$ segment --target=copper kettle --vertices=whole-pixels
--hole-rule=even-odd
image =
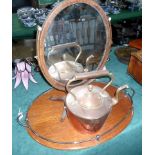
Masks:
[[[75,73],[81,73],[87,71],[88,71],[88,64],[90,59],[94,57],[93,55],[88,56],[88,58],[86,60],[86,68],[84,68],[82,64],[78,62],[77,62],[82,53],[82,49],[80,45],[79,44],[75,42],[70,42],[72,43],[68,43],[57,45],[52,47],[52,50],[48,53],[47,58],[48,61],[50,56],[50,55],[57,52],[57,50],[66,48],[75,47],[79,50],[79,52],[74,61],[72,60],[65,60],[67,56],[69,59],[73,59],[74,58],[70,58],[69,55],[63,54],[62,56],[64,60],[56,63],[54,63],[49,67],[48,71],[50,75],[56,79],[56,80],[65,82],[65,83],[74,76]]]
[[[103,125],[111,111],[113,106],[118,103],[119,97],[119,92],[124,89],[128,88],[128,85],[124,85],[118,88],[116,92],[114,97],[112,98],[106,90],[107,87],[112,84],[113,79],[113,75],[107,71],[99,70],[100,71],[95,71],[84,73],[75,74],[75,75],[72,79],[67,82],[66,88],[68,92],[65,103],[67,115],[74,127],[81,131],[85,131],[92,132],[98,131]],[[91,84],[87,84],[75,87],[71,89],[69,89],[70,84],[75,81],[80,80],[88,79],[93,78],[102,77],[106,76],[110,78],[110,81],[106,84],[104,88],[101,88],[97,86]]]

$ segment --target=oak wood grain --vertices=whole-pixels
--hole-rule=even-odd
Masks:
[[[101,133],[106,131],[110,129],[124,116],[129,112],[129,110],[132,106],[130,99],[123,93],[120,93],[120,99],[119,103],[114,106],[112,110],[105,123],[100,130],[95,133],[82,133],[76,130],[66,116],[64,122],[60,122],[60,118],[63,111],[63,102],[61,101],[51,101],[48,99],[52,96],[64,96],[65,94],[64,92],[57,90],[53,89],[45,93],[37,98],[32,104],[27,114],[28,119],[31,126],[34,131],[47,138],[49,138],[54,139],[54,140],[63,142],[68,141],[81,141],[79,140],[90,138]],[[133,113],[132,109],[129,114],[120,125],[115,128],[110,132],[101,137],[99,141],[95,140],[78,144],[60,144],[49,142],[40,138],[33,133],[30,129],[27,129],[27,130],[31,137],[39,143],[45,146],[52,148],[64,150],[69,150],[86,148],[97,145],[103,143],[119,134],[130,122],[132,118],[133,114]],[[113,97],[116,90],[116,87],[112,86],[110,86],[107,90],[110,94]],[[98,83],[93,83],[103,88],[104,84]]]
[[[139,52],[133,53],[131,54],[130,61],[128,67],[128,73],[140,84],[142,84],[142,51],[137,51]]]

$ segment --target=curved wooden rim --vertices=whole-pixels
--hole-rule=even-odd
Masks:
[[[47,147],[52,148],[63,150],[69,150],[82,149],[98,145],[98,144],[102,144],[113,138],[122,132],[130,123],[133,117],[134,112],[134,108],[132,104],[132,100],[128,97],[122,92],[120,95],[121,99],[118,104],[113,107],[112,110],[105,123],[100,130],[94,133],[84,133],[74,128],[68,118],[68,117],[63,121],[65,122],[60,122],[59,119],[63,110],[63,105],[64,105],[62,101],[48,101],[49,97],[53,96],[57,96],[61,97],[65,95],[65,93],[61,91],[53,89],[44,93],[40,96],[35,99],[32,104],[29,108],[27,112],[27,118],[32,129],[37,133],[41,135],[43,135],[44,138],[48,138],[52,139],[57,142],[52,142],[46,140],[34,134],[31,129],[27,128],[28,133],[34,140],[43,145]],[[78,143],[72,144],[68,143],[70,144],[64,144],[58,143],[58,142],[73,141],[79,141],[84,139],[88,139],[97,135],[101,135],[99,142],[95,139],[77,144]],[[108,93],[113,97],[117,89],[115,86],[111,86],[107,88]],[[98,82],[96,83],[92,83],[100,87],[104,87],[106,85]]]
[[[106,33],[106,41],[104,53],[99,65],[98,66],[97,70],[102,69],[105,64],[107,60],[111,46],[112,42],[112,38],[111,27],[108,18],[103,10],[95,1],[91,0],[68,0],[61,2],[59,5],[54,8],[48,16],[42,27],[42,28],[41,32],[38,32],[37,35],[37,48],[38,62],[42,72],[46,79],[51,85],[57,89],[61,90],[65,90],[65,84],[62,83],[52,78],[48,72],[44,57],[44,42],[46,35],[48,31],[49,26],[53,23],[56,16],[64,9],[71,5],[78,3],[83,3],[88,5],[94,8],[100,15],[102,19],[103,23],[105,27]]]

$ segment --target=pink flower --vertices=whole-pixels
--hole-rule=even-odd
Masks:
[[[21,61],[16,63],[15,72],[15,77],[12,78],[17,80],[16,81],[14,87],[15,88],[19,87],[18,86],[21,82],[21,80],[26,90],[28,90],[28,86],[29,78],[32,82],[37,83],[33,77],[32,74],[31,70],[31,66],[27,63],[25,61]]]

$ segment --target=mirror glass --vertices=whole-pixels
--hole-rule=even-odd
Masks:
[[[74,76],[75,73],[79,73],[84,72],[95,70],[99,65],[104,53],[106,41],[106,33],[104,24],[102,19],[99,13],[92,7],[87,4],[81,3],[77,3],[79,4],[74,4],[66,8],[59,13],[49,27],[48,32],[46,35],[44,42],[44,53],[46,65],[49,73],[51,77],[61,82],[65,83]]]

